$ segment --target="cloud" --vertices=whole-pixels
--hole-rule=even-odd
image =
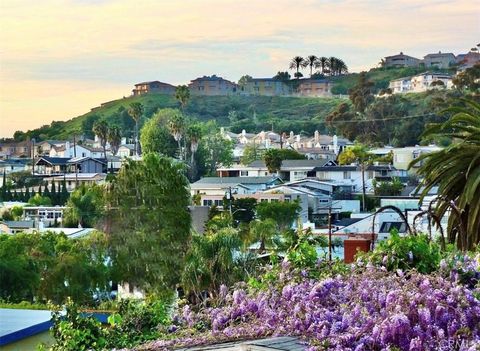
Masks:
[[[266,0],[262,1],[248,0],[138,0],[47,0],[39,2],[22,0],[0,2],[0,19],[2,23],[0,57],[0,80],[2,84],[0,95],[0,117],[14,114],[28,120],[32,111],[24,105],[15,106],[12,101],[21,101],[22,91],[48,91],[51,96],[40,95],[31,101],[36,105],[34,123],[43,123],[54,118],[66,118],[79,111],[80,100],[85,111],[103,99],[110,100],[129,92],[133,83],[143,80],[158,79],[174,83],[185,83],[199,75],[215,73],[234,80],[247,73],[254,76],[272,76],[279,70],[285,70],[291,56],[312,54],[342,57],[353,71],[374,66],[381,57],[401,51],[417,57],[437,50],[458,52],[467,50],[478,41],[478,14],[476,2],[471,0],[434,0],[430,1],[410,0],[385,1],[373,0]],[[10,134],[21,125],[9,121],[1,131],[5,135]]]

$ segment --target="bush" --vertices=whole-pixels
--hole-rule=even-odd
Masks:
[[[361,253],[357,256],[362,260],[365,260],[374,265],[385,266],[390,271],[394,271],[398,269],[405,270],[415,269],[422,273],[430,273],[435,271],[439,268],[439,264],[442,257],[441,249],[439,244],[429,240],[428,236],[423,234],[419,235],[410,235],[402,237],[394,229],[389,239],[379,242],[374,251],[366,253]]]

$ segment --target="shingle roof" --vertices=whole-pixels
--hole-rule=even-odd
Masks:
[[[24,228],[26,229],[35,227],[34,226],[34,221],[32,220],[28,220],[24,221],[4,221],[2,222],[10,228]]]

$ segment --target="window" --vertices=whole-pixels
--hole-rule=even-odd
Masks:
[[[248,176],[248,171],[240,171],[240,176],[246,176],[244,177]]]
[[[351,179],[351,172],[349,171],[344,171],[343,174],[343,179]]]
[[[322,171],[318,171],[317,174],[317,178],[322,179],[328,179],[328,172]]]
[[[398,230],[399,233],[405,233],[406,231],[406,226],[404,222],[383,222],[380,228],[380,233],[389,233],[394,229]]]
[[[216,206],[223,206],[223,200],[214,200],[215,207]]]
[[[203,200],[203,206],[212,206],[213,203],[212,200]]]

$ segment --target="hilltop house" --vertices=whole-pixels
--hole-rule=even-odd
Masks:
[[[10,141],[0,142],[0,159],[13,158],[25,158],[32,157],[31,151],[32,145],[32,141],[26,140],[28,141],[22,141],[18,142],[14,141]]]
[[[190,185],[192,195],[199,195],[203,194],[208,195],[217,195],[224,196],[228,190],[235,194],[253,194],[257,192],[265,190],[270,187],[282,183],[280,178],[272,176],[264,176],[262,177],[205,177]]]
[[[404,77],[396,79],[390,81],[389,84],[389,88],[392,92],[394,94],[410,92],[411,90],[411,77]]]
[[[448,68],[457,62],[454,54],[452,53],[442,53],[440,50],[438,53],[434,53],[425,55],[423,59],[423,63],[426,68],[431,68],[444,69]]]
[[[143,82],[136,84],[134,89],[132,91],[132,95],[135,96],[141,95],[149,93],[155,93],[172,95],[175,94],[176,87],[170,84],[158,81],[149,81],[147,82]]]
[[[412,147],[396,148],[392,150],[393,152],[393,165],[396,169],[401,170],[407,170],[410,163],[415,159],[419,157],[424,154],[439,151],[443,148],[434,145],[422,146],[417,145]],[[421,162],[413,167],[410,171],[414,173],[419,166],[420,168]]]
[[[331,90],[332,84],[326,79],[312,79],[309,78],[305,79],[301,79],[299,85],[297,89],[297,95],[304,97],[322,97],[331,95]]]
[[[240,88],[241,94],[248,95],[273,96],[288,96],[292,94],[292,88],[282,81],[271,78],[253,78],[248,80],[245,85]]]
[[[452,76],[448,74],[443,73],[431,72],[425,72],[414,76],[401,78],[390,81],[389,86],[393,94],[413,92],[424,92],[428,90],[442,88],[450,89],[453,87]]]
[[[462,54],[458,55],[457,54],[456,61],[459,66],[457,71],[463,71],[468,68],[470,68],[474,66],[480,62],[480,53],[478,52],[473,52],[471,51],[466,54]]]
[[[222,78],[215,75],[210,76],[205,76],[197,78],[191,81],[188,86],[190,90],[191,94],[198,95],[205,95],[209,96],[216,95],[230,95],[234,94],[237,90],[237,85],[232,82]]]
[[[388,67],[402,68],[403,67],[416,67],[420,65],[421,60],[414,57],[403,54],[403,52],[398,53],[400,54],[385,57],[385,66]]]

